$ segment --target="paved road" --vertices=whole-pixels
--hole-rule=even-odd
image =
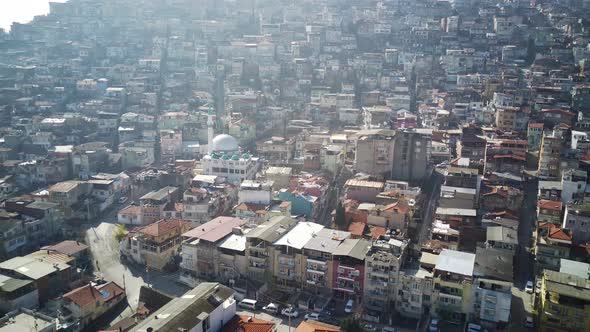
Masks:
[[[538,182],[534,181],[532,182],[526,182],[524,189],[524,199],[521,211],[521,215],[518,232],[518,242],[519,244],[516,258],[515,275],[515,286],[521,289],[523,289],[528,280],[533,280],[534,276],[534,260],[532,254],[530,253],[532,246],[532,234],[536,227],[537,184]]]
[[[152,272],[148,274],[143,268],[134,266],[127,266],[121,263],[119,257],[119,247],[114,235],[116,228],[115,223],[103,222],[97,226],[89,229],[86,234],[86,241],[89,245],[94,258],[94,262],[96,274],[103,277],[106,280],[115,282],[121,286],[125,286],[129,306],[118,315],[114,315],[111,323],[115,322],[122,318],[130,316],[137,307],[140,287],[149,281],[153,287],[170,295],[175,296],[180,296],[186,292],[188,288],[177,283],[178,278],[178,274],[168,274]],[[113,219],[111,214],[104,217]]]
[[[532,240],[532,235],[536,227],[537,181],[530,181],[525,183],[524,192],[524,199],[522,207],[518,232],[518,241],[519,245],[517,251],[515,263],[514,287],[512,289],[513,298],[512,296],[511,314],[510,331],[526,331],[524,324],[525,317],[533,313],[532,295],[524,292],[524,287],[529,280],[534,280],[534,258],[530,251],[533,245]]]
[[[424,245],[424,243],[430,239],[430,235],[432,224],[434,220],[434,215],[440,193],[441,184],[444,177],[435,169],[431,178],[433,185],[430,194],[422,204],[425,208],[420,227],[418,242],[418,244],[420,247]]]

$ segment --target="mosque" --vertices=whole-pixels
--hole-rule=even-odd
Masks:
[[[259,158],[251,156],[250,154],[241,152],[237,141],[233,136],[226,134],[220,134],[214,137],[214,125],[213,114],[209,110],[207,123],[208,131],[208,154],[202,158],[203,174],[220,176],[226,178],[228,182],[235,183],[239,183],[245,179],[254,179],[259,168]]]

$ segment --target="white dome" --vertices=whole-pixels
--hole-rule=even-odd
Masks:
[[[232,136],[225,134],[221,134],[213,138],[212,145],[212,150],[215,152],[230,152],[237,151],[239,148],[237,140]]]

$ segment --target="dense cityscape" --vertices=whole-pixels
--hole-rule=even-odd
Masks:
[[[71,0],[49,3],[50,12],[0,32],[0,331],[225,332],[590,331],[590,72],[590,0],[244,0]]]

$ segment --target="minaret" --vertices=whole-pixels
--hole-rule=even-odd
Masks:
[[[214,131],[214,127],[215,123],[214,123],[212,111],[211,107],[209,107],[208,112],[207,124],[208,130],[208,153],[210,156],[213,152],[213,145]]]

